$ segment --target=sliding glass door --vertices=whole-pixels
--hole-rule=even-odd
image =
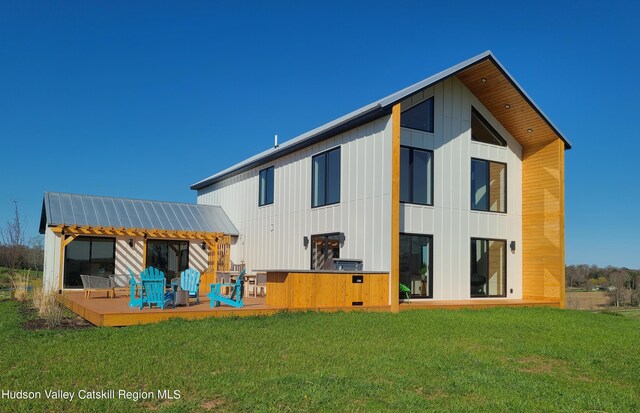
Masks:
[[[433,298],[433,278],[432,267],[433,237],[429,235],[407,234],[400,234],[400,283],[411,289],[410,296],[416,298]],[[401,293],[400,298],[406,298],[405,294]]]
[[[178,277],[181,272],[188,268],[189,243],[186,241],[147,240],[146,266],[157,268],[164,272],[166,279],[170,281],[171,278]]]
[[[78,237],[65,246],[64,288],[82,288],[82,283],[80,275],[95,275],[106,276],[114,274],[115,264],[115,238]]]

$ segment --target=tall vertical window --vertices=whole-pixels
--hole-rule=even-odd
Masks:
[[[273,204],[274,200],[274,166],[259,170],[259,206]]]
[[[188,268],[189,244],[187,241],[183,241],[147,240],[146,267],[152,266],[157,268],[165,274],[165,278],[169,281],[173,278],[179,276],[180,273]]]
[[[340,234],[338,233],[331,234],[311,235],[311,270],[329,269],[333,269],[333,258],[340,258]]]
[[[500,240],[471,238],[471,263],[470,286],[471,297],[502,297],[506,296],[506,272],[507,248],[506,241]]]
[[[409,108],[401,113],[401,119],[400,123],[402,127],[433,133],[434,131],[434,98],[432,97]]]
[[[423,150],[407,147],[401,147],[401,154],[400,167],[401,171],[400,184],[400,202],[428,205],[433,205],[433,151]]]
[[[477,159],[471,159],[471,209],[482,211],[500,212],[505,213],[507,209],[506,203],[507,197],[506,189],[507,169],[507,164]]]
[[[415,298],[433,298],[433,292],[432,258],[433,254],[433,237],[429,235],[400,234],[400,249],[399,270],[400,282],[406,286],[411,290],[411,296]],[[406,298],[405,294],[401,294],[399,298]]]
[[[312,207],[316,207],[326,205],[335,204],[340,202],[340,147],[328,151],[312,157]]]
[[[69,288],[82,287],[80,275],[98,275],[105,276],[114,274],[115,264],[115,238],[82,237],[78,237],[65,246],[64,288]]]
[[[484,117],[482,117],[476,109],[472,107],[471,122],[471,136],[473,141],[474,141],[501,146],[507,146],[507,142],[490,124]]]

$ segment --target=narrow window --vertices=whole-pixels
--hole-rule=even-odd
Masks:
[[[433,152],[431,151],[405,147],[401,147],[401,163],[400,168],[401,172],[400,183],[400,202],[428,205],[433,205]]]
[[[259,206],[261,206],[273,204],[274,200],[274,167],[272,166],[259,171]]]
[[[340,169],[341,165],[340,154],[340,147],[331,150],[315,156],[312,159],[312,207],[335,204],[340,202]]]
[[[471,210],[499,212],[505,213],[507,209],[506,204],[506,182],[507,168],[506,164],[502,163],[478,159],[471,159]]]
[[[471,268],[470,281],[471,297],[502,297],[506,296],[506,259],[507,253],[505,240],[481,239],[471,238]]]
[[[82,287],[80,275],[95,275],[106,276],[114,274],[115,266],[115,238],[104,238],[78,237],[65,246],[64,288],[71,288]]]
[[[472,108],[471,121],[471,132],[472,140],[475,141],[490,144],[501,146],[507,146],[507,142],[489,123],[485,118],[481,116],[475,108]]]
[[[406,110],[401,113],[401,127],[403,127],[433,133],[434,131],[434,98],[432,97]]]
[[[400,282],[411,290],[411,297],[416,298],[433,298],[433,292],[432,258],[433,252],[433,237],[430,235],[400,234],[400,257],[399,261],[400,267],[399,272],[400,278]],[[400,298],[406,298],[406,294],[401,293]]]
[[[340,233],[334,233],[332,234],[327,234],[311,235],[311,270],[333,269],[333,259],[340,257]]]

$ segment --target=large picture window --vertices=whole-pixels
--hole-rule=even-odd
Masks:
[[[185,241],[157,240],[147,240],[146,267],[154,267],[164,272],[166,280],[170,281],[173,277],[178,277],[181,272],[187,269],[189,264],[188,260],[189,254],[189,243]]]
[[[273,204],[274,200],[274,167],[272,166],[259,171],[259,206]]]
[[[78,288],[82,287],[82,283],[80,275],[95,275],[106,276],[114,274],[115,264],[115,238],[78,237],[65,246],[65,255],[64,278],[63,284],[65,288]]]
[[[507,213],[507,195],[506,190],[507,164],[478,159],[471,159],[471,209],[475,210]]]
[[[500,240],[471,238],[471,268],[470,281],[471,297],[502,297],[506,296],[506,274],[507,246],[505,240]]]
[[[400,174],[400,202],[428,205],[433,205],[433,152],[431,151],[407,147],[401,147]]]
[[[411,296],[415,298],[433,298],[433,277],[432,268],[433,246],[433,237],[429,235],[405,234],[400,234],[400,271],[399,269],[400,282],[406,286],[411,290]],[[399,298],[406,298],[406,295],[401,293]]]
[[[340,202],[340,171],[341,163],[340,159],[341,153],[339,147],[317,155],[312,158],[312,207],[317,207],[326,205],[335,204]]]
[[[340,241],[341,237],[339,233],[335,233],[331,234],[311,235],[311,270],[333,269],[333,258],[340,258]]]
[[[433,133],[434,131],[434,98],[432,97],[409,108],[401,113],[401,127]]]
[[[485,118],[481,116],[475,108],[472,108],[471,121],[471,137],[473,141],[506,147],[507,145],[506,140],[495,130]]]

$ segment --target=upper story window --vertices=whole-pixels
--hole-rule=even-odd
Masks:
[[[432,97],[409,108],[401,113],[401,127],[403,127],[433,133],[434,131],[434,98]]]
[[[506,213],[506,192],[507,164],[496,162],[478,159],[471,159],[471,209],[474,210]]]
[[[400,151],[400,202],[428,205],[433,205],[433,151],[425,150],[407,147],[401,147]]]
[[[507,144],[506,140],[502,137],[476,109],[472,107],[471,122],[471,136],[473,141],[496,145],[505,147]]]
[[[274,167],[273,166],[266,168],[259,171],[259,206],[261,206],[273,204],[274,200]]]
[[[340,147],[322,153],[312,157],[312,207],[317,207],[326,205],[335,204],[340,202],[340,172],[341,156]]]

